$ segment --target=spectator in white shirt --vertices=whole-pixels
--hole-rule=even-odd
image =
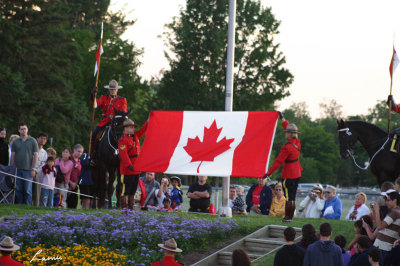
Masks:
[[[160,208],[164,207],[164,206],[163,202],[165,198],[170,198],[170,194],[171,192],[169,188],[170,183],[170,179],[166,176],[164,176],[161,180],[160,188],[155,190],[155,194],[157,199],[158,205],[156,206]]]
[[[367,198],[366,194],[361,192],[355,195],[355,205],[352,206],[349,211],[346,217],[346,220],[354,221],[359,220],[362,216],[367,215],[369,215],[370,211],[370,209],[366,206]]]
[[[324,197],[323,190],[320,186],[315,186],[313,189],[308,192],[308,194],[304,200],[300,203],[300,207],[304,209],[303,210],[299,216],[309,218],[320,218],[321,212],[323,210],[324,206]]]

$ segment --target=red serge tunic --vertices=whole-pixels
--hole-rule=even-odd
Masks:
[[[119,141],[118,146],[119,154],[121,159],[120,168],[120,173],[123,175],[134,175],[141,173],[137,171],[131,171],[128,167],[130,165],[134,166],[136,159],[140,152],[140,143],[139,139],[144,135],[147,129],[148,122],[144,122],[146,123],[137,131],[131,136],[127,135],[129,134],[124,134]]]
[[[288,142],[282,146],[279,154],[274,163],[268,171],[267,174],[269,176],[283,164],[282,179],[293,179],[300,178],[301,174],[302,168],[298,160],[300,155],[301,144],[299,138],[288,139]],[[289,121],[283,121],[282,125],[284,129],[289,125]],[[295,144],[298,148],[294,147]]]
[[[111,119],[115,114],[114,108],[118,111],[122,111],[127,112],[127,99],[119,96],[116,96],[112,99],[110,95],[104,95],[102,96],[96,100],[97,106],[102,108],[103,116],[101,120],[98,124],[97,127],[102,127],[109,123]]]

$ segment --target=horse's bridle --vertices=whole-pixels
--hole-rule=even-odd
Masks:
[[[366,170],[369,166],[370,164],[378,153],[383,150],[386,144],[389,140],[389,135],[386,140],[383,144],[375,153],[369,160],[364,163],[365,167],[360,167],[355,160],[355,159],[350,149],[350,145],[348,143],[348,149],[346,149],[346,150],[353,160],[355,165],[362,170]],[[336,131],[341,132],[345,131],[348,136],[351,136],[352,134],[352,133],[348,127],[346,128],[339,129]]]
[[[119,154],[118,147],[116,148],[111,144],[110,139],[110,131],[114,130],[114,127],[112,126],[110,126],[107,133],[107,138],[109,146],[114,150],[114,154],[117,155]],[[113,117],[113,121],[115,118],[119,118],[126,117],[127,119],[127,116],[117,115]],[[117,141],[115,134],[112,134],[113,136],[114,141],[117,143],[118,143],[118,139]]]

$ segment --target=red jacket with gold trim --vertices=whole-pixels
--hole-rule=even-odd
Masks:
[[[124,175],[133,175],[140,174],[140,172],[135,171],[135,168],[132,172],[128,167],[130,165],[134,166],[134,162],[135,162],[140,152],[140,143],[139,139],[144,135],[147,129],[148,122],[144,122],[146,123],[137,131],[133,135],[123,134],[118,143],[118,147],[119,153],[121,159],[120,166],[120,173]]]
[[[115,115],[115,111],[114,108],[118,111],[122,111],[127,112],[127,102],[126,98],[120,96],[116,96],[113,98],[109,95],[103,95],[98,99],[96,100],[97,106],[102,108],[102,117],[101,121],[97,125],[98,127],[102,127],[106,125],[111,121],[110,117]]]
[[[283,164],[282,175],[282,179],[295,179],[301,177],[302,168],[298,159],[300,155],[301,145],[300,141],[297,137],[293,139],[289,139],[287,143],[282,146],[279,154],[275,161],[266,174],[269,176],[275,171]],[[281,126],[285,129],[289,125],[289,121],[284,121]]]

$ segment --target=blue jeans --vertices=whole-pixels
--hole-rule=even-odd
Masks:
[[[18,178],[17,177],[16,186],[16,200],[18,204],[22,204],[24,203],[27,205],[32,205],[32,183],[33,179],[30,175],[31,171],[29,170],[17,170],[17,176],[24,178],[25,180]]]
[[[41,206],[48,207],[53,207],[54,190],[50,189],[41,188]]]

